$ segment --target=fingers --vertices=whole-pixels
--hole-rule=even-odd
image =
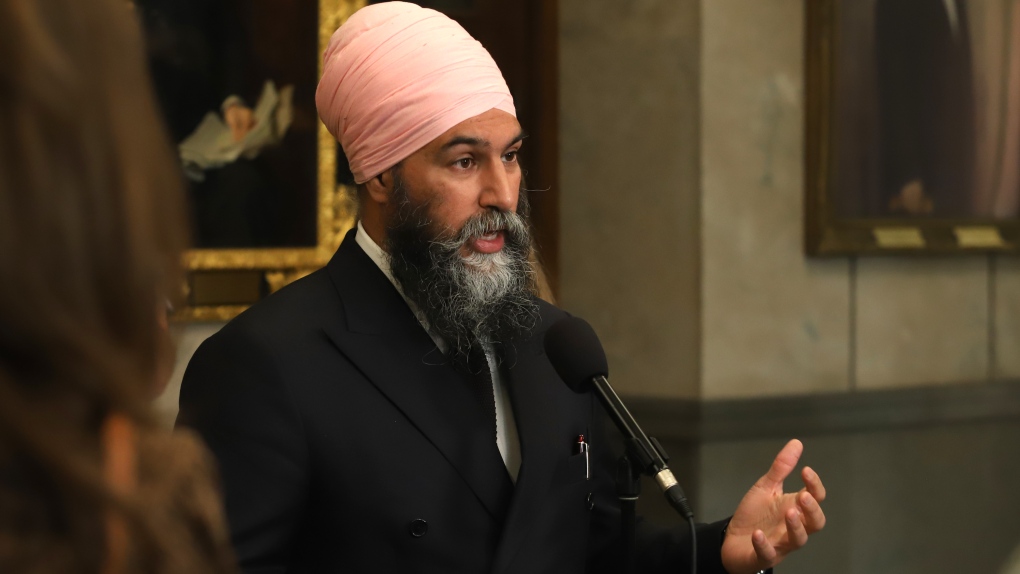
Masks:
[[[767,568],[774,564],[777,558],[777,552],[771,543],[770,544],[762,530],[756,530],[752,535],[751,539],[754,550],[758,561],[758,565],[763,568]]]
[[[818,474],[809,467],[804,467],[801,473],[806,489],[817,502],[824,502],[826,495],[826,490]]]
[[[814,533],[824,528],[826,521],[825,515],[818,501],[813,497],[809,491],[803,490],[797,495],[797,503],[803,518],[804,527],[808,533]]]
[[[793,439],[787,443],[779,453],[775,459],[766,475],[759,480],[759,486],[770,489],[781,488],[783,482],[796,466],[803,451],[803,445],[799,440]]]
[[[786,528],[786,540],[781,542],[781,550],[771,544],[762,530],[755,530],[750,539],[760,568],[767,568],[774,566],[781,560],[779,556],[780,551],[785,555],[802,547],[808,542],[809,534],[806,524],[812,520],[804,515],[796,506],[787,510],[783,516]],[[820,518],[824,526],[824,514]],[[804,496],[811,497],[805,491]],[[813,505],[818,508],[817,504]]]
[[[789,542],[791,551],[800,548],[806,544],[808,540],[808,534],[806,530],[804,522],[801,518],[801,514],[796,508],[792,508],[786,512],[785,517]]]

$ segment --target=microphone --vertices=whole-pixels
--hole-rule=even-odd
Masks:
[[[608,381],[608,366],[606,356],[598,337],[590,325],[582,319],[570,316],[559,321],[548,330],[544,339],[544,347],[552,365],[562,380],[576,393],[582,393],[593,387],[606,410],[624,437],[629,457],[636,470],[653,477],[672,507],[686,519],[692,520],[693,513],[684,493],[667,464],[668,457],[658,441],[643,431]]]

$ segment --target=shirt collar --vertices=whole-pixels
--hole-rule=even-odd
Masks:
[[[397,289],[403,297],[403,291],[392,275],[388,257],[384,251],[367,233],[364,229],[360,219],[357,224],[357,229],[355,239],[357,243],[370,258],[377,265],[387,278]]]

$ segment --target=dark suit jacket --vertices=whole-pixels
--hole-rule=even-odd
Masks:
[[[541,321],[531,336],[515,342],[504,367],[520,437],[523,462],[516,485],[512,484],[492,437],[492,429],[466,377],[450,366],[387,278],[356,243],[351,232],[327,267],[272,295],[227,325],[198,349],[185,374],[178,423],[192,427],[205,438],[220,463],[232,539],[244,570],[249,573],[302,572],[570,573],[615,571],[619,513],[612,479],[615,460],[601,426],[602,410],[591,394],[573,394],[558,377],[542,351],[543,333],[565,312],[541,302]],[[643,530],[639,542],[645,571],[678,572],[688,559],[686,527],[668,531]],[[724,572],[719,561],[722,522],[699,528],[699,573]],[[578,434],[588,436],[594,457],[592,480],[585,480],[585,459],[573,452]]]

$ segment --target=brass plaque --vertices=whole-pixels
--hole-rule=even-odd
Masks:
[[[879,248],[892,249],[921,249],[925,247],[926,243],[924,237],[919,228],[913,227],[884,227],[873,229],[873,235]]]
[[[1001,235],[998,228],[990,226],[972,226],[964,227],[955,227],[953,230],[960,248],[1001,248],[1007,246]]]

